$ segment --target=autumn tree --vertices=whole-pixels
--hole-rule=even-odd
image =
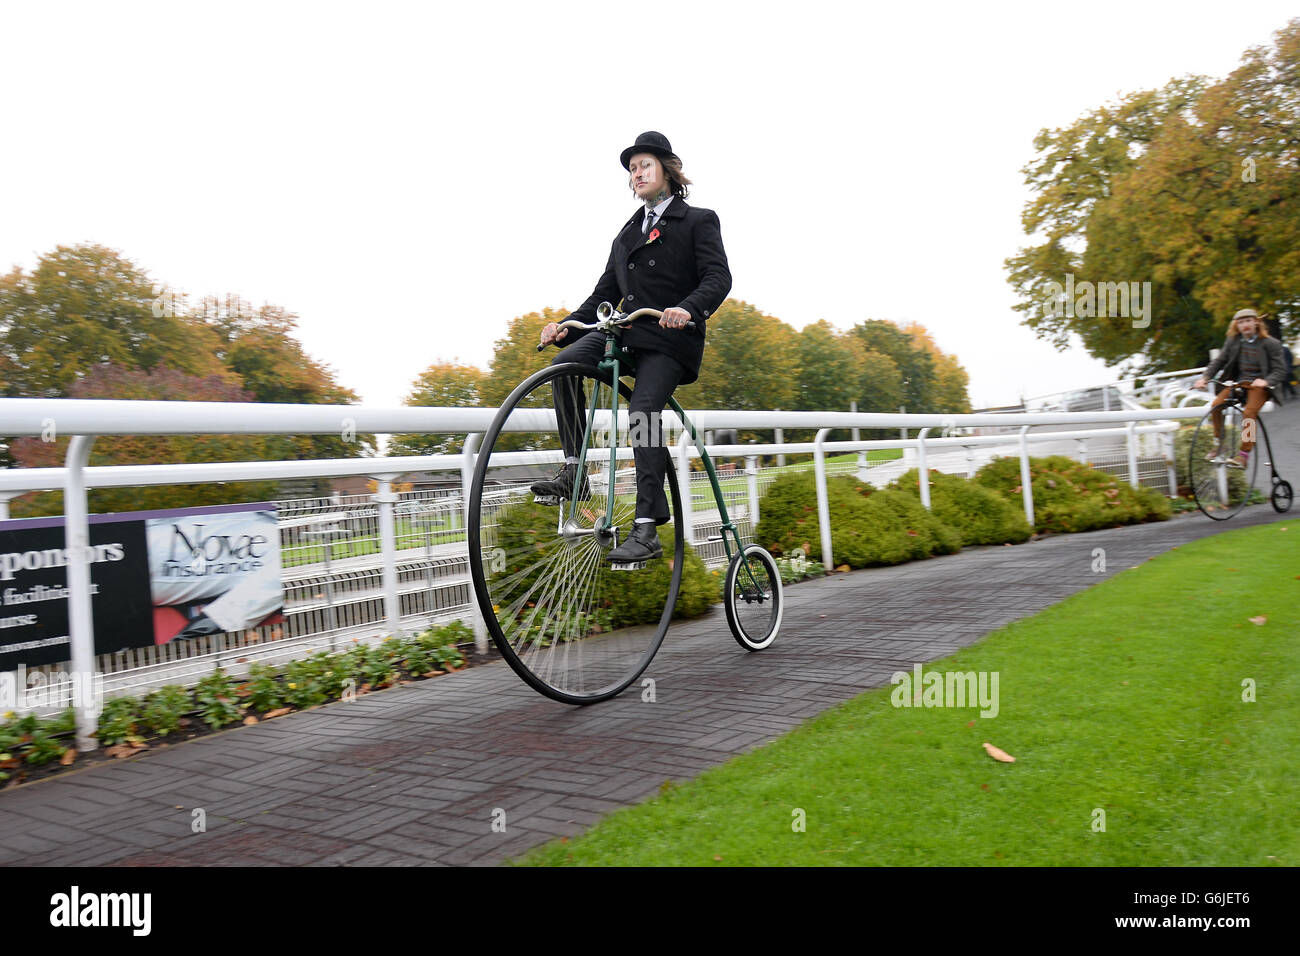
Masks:
[[[287,458],[289,440],[281,436],[240,435],[166,436],[101,436],[92,447],[91,466],[106,465],[217,462]],[[70,389],[69,398],[178,401],[251,402],[254,397],[219,374],[200,377],[165,368],[148,371],[101,363],[88,370]],[[88,494],[92,513],[132,511],[248,501],[262,501],[276,497],[275,481],[94,489]],[[65,462],[68,438],[47,442],[35,437],[14,440],[11,453],[20,467],[59,467]],[[18,499],[11,505],[14,517],[62,513],[62,493],[42,493]]]
[[[1238,68],[1222,81],[1184,76],[1157,90],[1127,95],[1116,104],[1092,111],[1064,130],[1041,130],[1034,144],[1038,157],[1023,170],[1035,195],[1021,216],[1026,234],[1040,239],[1007,260],[1009,280],[1018,293],[1025,324],[1063,350],[1076,334],[1090,353],[1112,364],[1131,359],[1145,372],[1205,364],[1209,349],[1220,345],[1231,313],[1247,305],[1275,315],[1285,330],[1294,329],[1300,305],[1300,102],[1295,93],[1300,67],[1300,22],[1297,18],[1276,34],[1274,47],[1247,50]],[[1147,315],[1113,308],[1104,314],[1088,301],[1051,303],[1069,275],[1074,286],[1150,282]]]
[[[307,354],[295,336],[299,317],[281,307],[266,305],[256,308],[234,296],[204,298],[200,307],[190,312],[191,319],[201,322],[214,333],[217,342],[215,353],[225,368],[238,377],[237,381],[257,402],[268,403],[345,405],[358,403],[358,395],[338,383],[333,371]],[[293,436],[286,457],[302,459],[358,457],[373,454],[375,443],[372,435],[344,435],[342,428],[339,435],[313,435]]]
[[[198,377],[215,376],[231,382],[216,354],[217,339],[203,323],[159,307],[166,290],[154,286],[145,272],[115,251],[99,245],[59,246],[54,252],[41,256],[30,274],[16,267],[0,281],[0,391],[6,397],[65,397],[74,383],[93,367],[106,363],[129,369],[150,370],[166,366]]]
[[[518,384],[530,375],[550,364],[557,352],[553,347],[541,352],[536,351],[542,328],[549,323],[562,321],[569,316],[566,311],[544,308],[540,313],[535,312],[515,317],[508,325],[506,335],[494,343],[494,355],[487,374],[481,384],[481,397],[483,404],[489,407],[499,407]],[[560,345],[565,345],[574,340],[571,333]]]
[[[922,410],[933,413],[969,413],[971,408],[967,390],[970,377],[954,356],[940,350],[933,338],[922,324],[914,322],[905,326],[903,330],[911,337],[915,346],[930,355],[933,364],[934,374],[926,404]]]
[[[438,361],[418,376],[410,392],[403,400],[404,405],[435,407],[477,407],[482,405],[482,392],[488,374],[476,367]],[[406,434],[393,436],[389,445],[389,455],[417,455],[450,454],[462,449],[465,435],[461,434]]]

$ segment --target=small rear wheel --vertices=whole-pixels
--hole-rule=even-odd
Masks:
[[[728,567],[724,590],[724,601],[728,624],[737,642],[747,650],[756,651],[767,647],[775,640],[781,623],[783,608],[783,589],[779,570],[772,555],[760,546],[751,544],[733,557]]]
[[[1293,492],[1291,484],[1287,480],[1279,479],[1273,485],[1271,496],[1271,502],[1275,512],[1284,513],[1290,509],[1293,498]]]

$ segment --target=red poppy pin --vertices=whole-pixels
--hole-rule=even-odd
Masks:
[[[651,230],[648,236],[647,240],[647,244],[655,241],[659,238],[660,234],[659,229],[656,227]]]

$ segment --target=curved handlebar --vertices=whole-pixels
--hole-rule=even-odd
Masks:
[[[574,319],[567,319],[557,324],[559,329],[575,328],[588,331],[624,326],[641,317],[663,318],[663,311],[647,308],[642,308],[627,314],[618,314],[608,302],[603,302],[597,309],[597,323],[586,324]],[[687,322],[685,328],[695,328],[694,320]],[[546,346],[539,343],[537,352],[543,351]]]

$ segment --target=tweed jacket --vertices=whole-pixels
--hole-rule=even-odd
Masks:
[[[1257,340],[1261,346],[1261,362],[1263,369],[1262,377],[1268,384],[1274,400],[1280,405],[1282,401],[1280,386],[1286,374],[1287,368],[1282,345],[1276,338],[1260,336]],[[1219,354],[1206,369],[1204,376],[1207,380],[1213,380],[1221,371],[1231,379],[1238,379],[1240,374],[1239,365],[1241,336],[1229,336]]]

